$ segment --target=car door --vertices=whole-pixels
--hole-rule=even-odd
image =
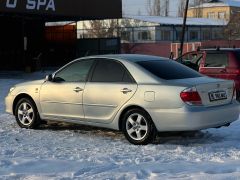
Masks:
[[[116,114],[125,103],[133,96],[137,89],[137,85],[131,75],[128,71],[124,66],[124,65],[119,62],[114,60],[105,59],[101,59],[97,61],[97,62],[89,82],[87,82],[85,88],[83,96],[83,103],[85,118],[88,121],[104,123],[108,123],[112,121]]]
[[[200,66],[200,73],[211,77],[224,79],[228,79],[229,74],[228,73],[227,68],[228,70],[229,60],[228,53],[226,52],[215,51],[211,52],[208,52],[207,51],[205,60]]]
[[[199,71],[199,67],[202,60],[204,56],[204,53],[200,51],[196,51],[192,52],[189,52],[178,58],[176,61],[181,63],[197,71]]]
[[[84,60],[80,61],[76,61],[65,67],[56,73],[55,73],[54,77],[52,81],[47,81],[42,85],[40,93],[40,101],[42,113],[44,117],[49,118],[53,118],[76,119],[83,119],[84,117],[82,97],[88,75],[89,72],[93,64],[94,60]]]

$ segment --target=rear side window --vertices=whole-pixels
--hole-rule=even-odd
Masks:
[[[205,67],[226,67],[228,64],[228,53],[215,53],[217,54],[213,53],[214,54],[210,53],[212,54],[207,54],[206,57],[205,63]]]
[[[131,76],[121,63],[112,60],[103,59],[98,61],[94,71],[93,74],[91,81],[94,82],[126,82],[130,83],[134,81],[133,80]]]
[[[192,78],[201,77],[201,74],[181,64],[171,60],[162,60],[160,61],[149,61],[137,62],[137,64],[138,64],[151,73],[158,77],[162,79],[169,80],[179,79]]]

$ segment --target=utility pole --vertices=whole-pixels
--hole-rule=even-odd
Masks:
[[[179,55],[182,56],[183,52],[184,41],[185,37],[186,26],[187,14],[189,4],[189,0],[186,0],[186,4],[184,14],[184,18],[183,22],[182,31],[181,43]]]

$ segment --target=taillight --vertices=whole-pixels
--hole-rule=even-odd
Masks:
[[[202,101],[200,96],[196,88],[194,87],[186,89],[180,93],[180,96],[183,101],[184,102],[189,105],[195,105],[200,106],[202,105]]]

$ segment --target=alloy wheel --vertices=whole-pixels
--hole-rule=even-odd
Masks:
[[[143,140],[146,136],[148,132],[148,124],[145,118],[141,115],[137,113],[133,113],[135,114],[130,115],[127,120],[126,123],[126,129],[129,136],[133,139],[137,141],[139,141]]]
[[[34,120],[35,115],[34,112],[33,108],[30,104],[26,102],[23,102],[19,105],[17,113],[19,121],[25,126],[29,126]]]

